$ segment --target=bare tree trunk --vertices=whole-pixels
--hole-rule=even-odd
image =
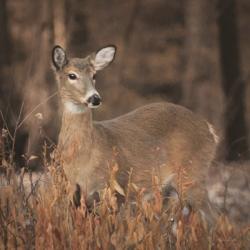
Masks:
[[[0,109],[3,114],[5,117],[5,119],[7,119],[6,114],[7,116],[8,104],[9,100],[11,94],[8,82],[7,75],[8,77],[9,65],[10,67],[12,57],[11,56],[12,52],[11,47],[11,41],[9,32],[8,19],[6,0],[0,0],[0,91],[1,95],[0,104]],[[0,121],[1,128],[3,127],[2,120],[1,118]]]
[[[184,105],[206,117],[210,120],[212,119],[211,100],[210,96],[211,96],[213,73],[213,69],[214,69],[211,52],[211,30],[210,25],[211,21],[210,19],[212,6],[210,0],[188,0],[186,4],[186,28],[187,32],[186,39],[186,53],[187,58],[186,71],[183,84],[183,91]]]
[[[246,123],[245,116],[245,84],[241,77],[240,62],[240,57],[238,35],[237,23],[236,4],[235,0],[220,0],[220,9],[218,21],[221,68],[222,72],[222,84],[225,96],[225,100],[226,104],[225,109],[225,133],[226,155],[226,160],[235,160],[246,157],[248,152]]]
[[[26,122],[26,125],[29,136],[27,150],[27,154],[41,156],[44,139],[39,132],[40,126],[35,114],[39,112],[43,114],[43,120],[42,122],[45,130],[49,137],[52,136],[53,140],[56,136],[57,126],[58,122],[56,122],[58,112],[55,112],[56,108],[52,108],[57,104],[54,100],[45,101],[50,95],[56,91],[56,84],[52,82],[50,62],[50,57],[52,46],[52,8],[50,0],[49,0],[35,2],[31,7],[35,9],[39,8],[39,13],[37,17],[36,23],[33,27],[32,33],[35,38],[29,52],[31,60],[31,69],[26,82],[24,97],[24,117],[29,117]]]
[[[8,17],[7,13],[6,0],[0,0],[0,31],[1,29],[0,36],[0,66],[1,68],[6,65],[10,64],[11,60],[11,48],[10,37],[8,27]]]
[[[85,13],[84,5],[84,1],[82,0],[64,0],[66,1],[66,5],[65,5],[67,10],[66,15],[66,30],[67,46],[69,50],[70,51],[75,55],[83,56],[86,51],[86,49],[85,45],[88,38],[88,36]]]
[[[54,40],[54,44],[57,44],[63,47],[64,48],[66,48],[67,37],[66,28],[65,23],[66,25],[66,0],[53,0],[53,7],[52,5],[53,11],[53,20]]]
[[[11,146],[8,139],[8,134],[3,132],[2,128],[9,129],[12,133],[14,123],[12,123],[13,117],[12,111],[10,107],[10,103],[11,103],[14,96],[13,89],[10,82],[13,80],[10,77],[10,70],[12,61],[11,38],[9,30],[9,23],[7,6],[6,1],[8,0],[0,0],[0,109],[1,113],[0,120],[0,166],[3,159],[7,159],[9,155],[9,147]],[[19,98],[15,98],[16,102]]]

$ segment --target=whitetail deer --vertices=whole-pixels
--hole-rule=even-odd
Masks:
[[[111,120],[96,122],[92,120],[92,108],[97,108],[101,103],[101,98],[95,87],[95,77],[96,73],[106,67],[113,61],[116,51],[116,46],[107,46],[84,58],[67,58],[65,51],[60,46],[56,46],[51,54],[59,87],[63,108],[62,126],[59,137],[59,147],[64,163],[64,170],[70,182],[79,185],[91,194],[105,187],[109,177],[108,161],[112,159],[114,154],[114,147],[116,151],[116,161],[119,167],[117,174],[117,183],[125,190],[128,183],[129,173],[132,168],[131,182],[138,187],[150,188],[152,184],[152,173],[158,173],[162,187],[172,186],[185,202],[194,207],[204,206],[207,201],[204,179],[209,165],[214,157],[217,141],[217,137],[212,126],[204,120],[184,107],[169,103],[153,103]]]

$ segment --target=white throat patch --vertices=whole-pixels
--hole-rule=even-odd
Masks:
[[[87,107],[86,107],[83,105],[79,105],[69,101],[68,101],[64,103],[65,110],[70,113],[74,114],[78,114],[82,113],[86,111]]]

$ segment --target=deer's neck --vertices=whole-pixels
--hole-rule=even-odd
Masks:
[[[59,149],[62,153],[62,156],[70,161],[76,158],[80,155],[84,154],[88,155],[91,149],[93,141],[93,127],[92,114],[91,110],[87,110],[81,113],[71,113],[64,110],[62,121],[62,125],[59,137]]]

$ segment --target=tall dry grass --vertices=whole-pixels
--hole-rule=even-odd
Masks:
[[[71,201],[70,187],[59,160],[54,155],[50,161],[44,161],[44,167],[48,172],[49,179],[44,175],[27,173],[23,170],[18,176],[15,172],[13,164],[2,158],[2,166],[4,170],[0,180],[0,249],[101,249],[226,249],[249,249],[250,243],[250,227],[239,228],[231,223],[225,216],[221,215],[212,227],[208,227],[201,213],[193,211],[188,219],[183,216],[181,206],[176,202],[170,200],[166,207],[161,191],[155,183],[157,183],[157,177],[152,177],[152,199],[144,200],[144,189],[133,190],[136,198],[132,202],[128,197],[123,204],[119,205],[117,201],[116,188],[109,182],[104,190],[100,190],[100,202],[89,209],[85,203],[86,194],[82,194],[80,207],[76,208]],[[114,172],[110,176],[114,178]]]

